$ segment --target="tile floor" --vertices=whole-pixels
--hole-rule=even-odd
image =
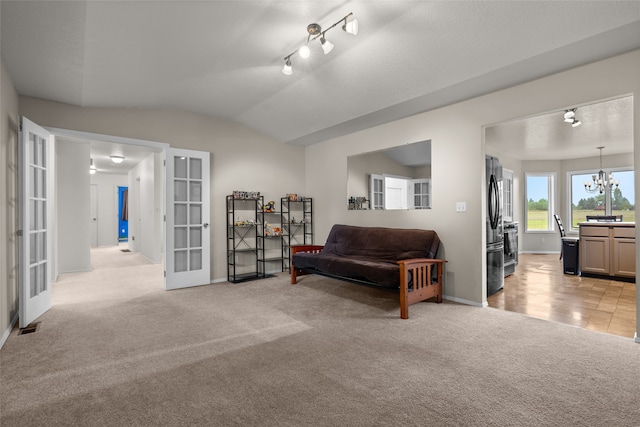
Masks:
[[[534,317],[556,321],[592,330],[633,338],[636,330],[636,284],[612,280],[589,278],[563,274],[562,261],[558,260],[558,255],[536,254],[521,254],[515,273],[505,279],[504,289],[488,298],[489,307],[527,314]]]

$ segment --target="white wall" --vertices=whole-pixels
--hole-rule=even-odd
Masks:
[[[113,174],[97,173],[90,176],[90,184],[96,185],[97,191],[97,246],[113,246],[118,244],[118,221],[119,217],[118,204],[118,186],[128,186],[128,178],[126,174]]]
[[[157,158],[162,155],[153,153],[128,172],[129,191],[129,249],[139,252],[152,263],[161,263],[161,258],[164,232],[158,233],[158,224],[162,218],[161,200],[157,200],[156,186],[162,188],[162,182],[156,182],[157,169],[162,166],[157,164]]]
[[[57,258],[58,273],[86,271],[91,270],[90,257],[90,235],[91,229],[90,206],[90,180],[89,176],[90,148],[87,144],[62,141],[56,141],[56,192],[54,196],[56,204]]]
[[[436,229],[442,240],[447,263],[444,293],[447,298],[479,304],[486,303],[485,231],[484,214],[486,207],[484,181],[484,160],[485,152],[483,127],[510,120],[592,103],[596,101],[640,91],[640,50],[591,64],[453,105],[407,118],[308,147],[306,151],[306,176],[308,193],[314,195],[323,212],[316,216],[317,242],[325,239],[333,223],[428,228]],[[431,210],[419,211],[347,211],[343,202],[347,196],[345,182],[347,174],[346,165],[347,156],[366,151],[376,150],[428,139],[432,141],[432,178],[433,206]],[[634,165],[640,164],[640,132],[634,132]],[[634,126],[640,130],[640,97],[634,96]],[[456,201],[466,201],[467,213],[455,213]],[[636,174],[636,189],[640,189],[640,174]],[[331,173],[327,173],[327,165],[331,165]],[[523,191],[521,182],[518,191]]]
[[[18,245],[16,234],[18,229],[17,147],[19,115],[18,114],[18,97],[10,77],[7,73],[3,63],[0,63],[0,348],[8,336],[12,325],[17,320],[18,312]]]

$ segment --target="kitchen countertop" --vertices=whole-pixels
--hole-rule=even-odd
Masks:
[[[587,222],[582,222],[578,223],[578,226],[591,226],[612,227],[612,226],[619,227],[635,227],[635,222],[624,222],[604,221],[591,221]]]

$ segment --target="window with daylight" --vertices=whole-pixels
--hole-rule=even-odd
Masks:
[[[545,232],[554,230],[552,216],[554,212],[553,199],[555,180],[555,173],[527,173],[525,180],[526,207],[525,212],[526,232]]]
[[[593,182],[593,172],[568,172],[570,185],[570,208],[571,216],[570,229],[574,231],[578,230],[578,223],[586,221],[586,215],[623,215],[623,222],[635,222],[634,177],[634,171],[626,169],[615,170],[605,171],[607,175],[612,174],[614,181],[620,182],[618,187],[602,193],[598,191],[590,192],[585,189],[585,182]]]

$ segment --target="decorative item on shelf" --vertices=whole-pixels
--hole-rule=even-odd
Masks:
[[[275,227],[271,226],[268,224],[266,224],[264,230],[264,235],[267,236],[282,236],[282,228],[280,227]]]
[[[296,224],[297,222],[295,218],[296,217],[292,217],[291,220],[291,224]]]
[[[263,212],[269,213],[273,213],[276,212],[275,205],[275,201],[269,201],[268,203],[263,206]]]
[[[351,210],[367,210],[366,204],[368,203],[368,199],[365,198],[367,197],[352,197],[354,196],[350,197],[348,201],[350,211]]]
[[[235,226],[241,226],[254,225],[256,224],[254,220],[252,219],[247,220],[243,220],[237,219],[234,223]]]
[[[260,196],[260,192],[256,192],[254,191],[250,192],[244,191],[233,191],[233,198],[239,200],[247,199],[250,200],[254,200],[259,198]]]
[[[298,199],[298,195],[296,194],[289,193],[288,192],[287,197],[289,200],[290,201],[297,201]]]

